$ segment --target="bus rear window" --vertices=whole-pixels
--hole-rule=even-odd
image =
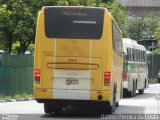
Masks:
[[[105,9],[99,8],[92,8],[74,7],[45,7],[45,33],[48,38],[62,38],[81,39],[100,39],[102,35],[103,29],[104,10]]]

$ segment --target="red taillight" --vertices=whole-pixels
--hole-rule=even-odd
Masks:
[[[44,10],[48,10],[49,9],[45,7]]]
[[[127,80],[127,78],[128,72],[125,72],[124,70],[123,75],[123,80]]]
[[[111,72],[104,72],[104,82],[110,82],[111,76]]]
[[[41,70],[38,69],[34,70],[34,73],[35,83],[38,84],[40,83],[40,71]]]

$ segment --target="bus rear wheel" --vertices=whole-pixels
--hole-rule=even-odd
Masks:
[[[112,106],[110,102],[105,102],[105,104],[101,106],[102,110],[101,108],[102,111],[102,114],[111,114],[115,112],[116,105],[118,108],[118,102],[116,102],[116,88],[115,88],[113,93]]]
[[[145,78],[145,83],[143,88],[138,90],[139,92],[139,94],[144,94],[144,90],[146,87],[146,82],[147,82]]]
[[[46,114],[50,114],[54,113],[55,114],[59,114],[61,109],[60,105],[59,107],[54,104],[50,103],[44,103],[44,111]]]
[[[111,114],[115,112],[116,106],[118,107],[118,102],[116,102],[116,87],[114,87],[113,97],[112,102],[112,106],[111,104],[109,110],[108,108],[108,113]]]
[[[135,80],[133,83],[133,92],[132,90],[133,94],[132,92],[132,97],[136,96],[136,90],[137,88]]]
[[[139,91],[139,94],[144,94],[144,89],[137,90]]]
[[[134,80],[133,82],[133,86],[131,91],[128,91],[127,97],[134,97],[136,94],[136,85]]]
[[[109,103],[108,101],[104,103],[101,107],[101,114],[105,114],[104,115],[108,114],[112,114],[113,112],[112,111],[112,107],[110,103],[110,101]]]
[[[44,103],[44,112],[48,114],[51,114],[53,112],[52,109],[52,105],[49,103]]]

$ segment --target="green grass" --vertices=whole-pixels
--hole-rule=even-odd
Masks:
[[[9,100],[14,99],[27,98],[33,98],[33,95],[31,94],[23,93],[21,94],[16,94],[12,96],[0,95],[0,100]]]
[[[12,99],[11,96],[2,96],[4,97],[0,97],[1,100],[8,100]]]
[[[149,56],[154,55],[160,55],[160,48],[158,49],[157,49],[148,54]]]
[[[32,94],[28,94],[24,93],[22,94],[17,94],[13,96],[14,99],[25,98],[32,98],[34,96]]]
[[[158,83],[158,82],[157,78],[149,78],[149,84],[153,84]]]

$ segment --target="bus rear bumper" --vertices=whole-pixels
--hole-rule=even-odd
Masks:
[[[61,100],[87,100],[102,101],[108,101],[106,100],[110,101],[110,99],[111,91],[97,91],[81,90],[59,90],[53,91],[53,89],[35,89],[34,92],[35,98],[38,100],[58,100],[56,99]]]
[[[40,103],[50,104],[52,106],[69,106],[80,107],[84,107],[82,108],[87,107],[103,106],[107,104],[106,103],[109,105],[110,105],[110,101],[106,100],[108,101],[102,101],[88,100],[69,100],[55,99],[36,99],[37,102]]]

